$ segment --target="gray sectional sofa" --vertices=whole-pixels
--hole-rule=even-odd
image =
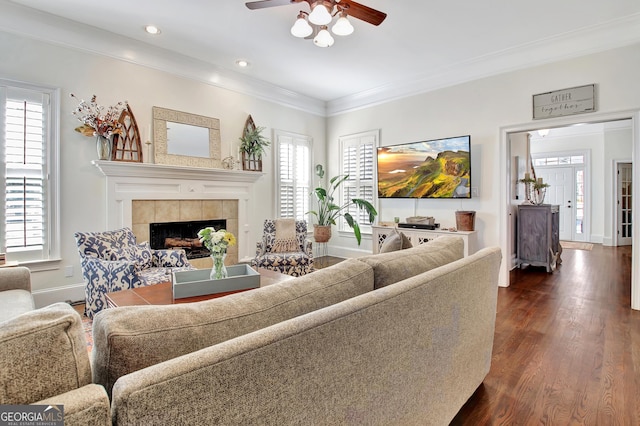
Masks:
[[[31,289],[30,270],[24,267],[0,268],[0,405],[38,404],[43,405],[64,404],[64,417],[66,426],[111,425],[110,402],[103,386],[92,383],[91,369],[84,329],[80,315],[67,303],[57,303],[41,309],[35,309]]]
[[[270,424],[294,424],[447,425],[484,379],[490,367],[495,320],[498,276],[501,254],[499,248],[487,248],[463,259],[463,242],[459,237],[441,237],[427,244],[402,251],[350,259],[305,276],[259,289],[198,303],[156,307],[126,307],[101,311],[94,317],[93,381],[104,386],[111,398],[111,412],[113,424]]]

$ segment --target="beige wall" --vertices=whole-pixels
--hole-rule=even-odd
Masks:
[[[455,225],[455,210],[477,210],[476,223],[481,247],[500,244],[500,222],[505,216],[500,207],[507,202],[501,199],[501,171],[508,160],[501,158],[501,129],[513,127],[529,130],[547,127],[549,120],[532,121],[532,95],[560,89],[596,83],[597,114],[640,109],[640,88],[636,70],[640,68],[640,43],[630,46],[587,56],[490,77],[339,115],[328,119],[328,176],[338,173],[338,140],[340,136],[373,129],[381,129],[381,146],[399,143],[471,134],[472,186],[478,189],[479,197],[469,200],[379,200],[380,220],[392,220],[394,216],[407,217],[415,214],[434,217],[445,227]],[[370,249],[370,241],[364,241],[362,247],[358,249],[353,238],[346,234],[332,239],[332,253],[354,253]],[[594,114],[584,114],[572,118],[587,121]]]
[[[77,123],[70,113],[76,102],[67,96],[72,92],[84,98],[96,94],[103,105],[125,100],[131,104],[140,128],[145,130],[150,123],[152,105],[219,118],[221,123],[222,153],[236,152],[237,140],[247,115],[251,114],[258,125],[265,126],[269,136],[274,128],[311,136],[314,141],[314,163],[324,163],[329,177],[338,173],[338,140],[340,136],[380,128],[382,145],[468,134],[472,137],[472,185],[480,195],[472,200],[384,200],[379,203],[380,220],[389,220],[396,216],[404,217],[416,214],[433,216],[445,227],[455,225],[455,210],[475,210],[480,247],[500,244],[501,170],[507,160],[500,157],[501,128],[516,126],[523,130],[545,127],[544,121],[534,122],[531,118],[531,95],[543,92],[593,83],[597,84],[597,101],[598,113],[640,109],[640,87],[636,73],[640,66],[640,44],[542,66],[498,75],[338,115],[327,119],[252,97],[133,64],[0,32],[0,77],[60,87],[62,92],[61,135],[62,261],[51,270],[34,273],[34,290],[45,291],[71,287],[80,289],[81,277],[73,232],[99,230],[106,226],[104,177],[89,162],[96,158],[94,141],[72,131]],[[257,242],[261,234],[263,219],[274,214],[273,156],[269,149],[264,167],[265,176],[255,184],[254,196],[259,209],[251,213],[250,233]],[[350,256],[371,251],[371,241],[367,240],[358,248],[351,233],[342,235],[334,231],[330,253]],[[74,266],[74,276],[64,277],[64,266]]]

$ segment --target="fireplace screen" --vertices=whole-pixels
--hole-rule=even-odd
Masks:
[[[150,223],[150,244],[153,249],[184,249],[188,259],[202,258],[210,255],[209,251],[199,240],[197,234],[200,229],[207,227],[212,227],[217,230],[220,229],[226,229],[226,220],[222,219],[217,219],[213,220],[205,220],[176,222],[154,223]]]

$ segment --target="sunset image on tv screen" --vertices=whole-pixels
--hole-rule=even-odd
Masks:
[[[470,198],[470,136],[459,137],[411,143],[378,148],[378,195],[382,198]]]

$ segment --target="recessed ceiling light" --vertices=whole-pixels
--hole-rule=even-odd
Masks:
[[[157,27],[153,25],[146,25],[144,28],[145,31],[149,34],[153,35],[157,35],[161,33],[161,30]]]
[[[248,61],[243,59],[240,59],[236,61],[236,65],[242,68],[248,67],[249,63]]]

